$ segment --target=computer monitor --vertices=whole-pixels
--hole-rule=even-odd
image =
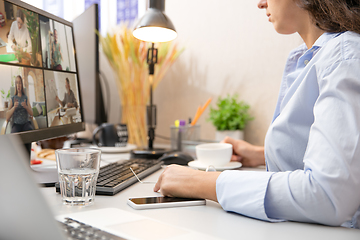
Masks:
[[[85,124],[83,120],[82,107],[77,60],[72,23],[41,10],[18,0],[0,0],[0,85],[1,95],[0,104],[0,120],[1,134],[14,134],[19,135],[21,140],[26,143],[68,135],[85,130]]]
[[[75,41],[77,48],[78,71],[80,78],[81,90],[81,94],[83,101],[83,116],[86,123],[99,125],[107,121],[100,79],[99,62],[99,38],[97,33],[99,30],[99,23],[98,4],[93,4],[84,12],[75,19],[73,21]]]

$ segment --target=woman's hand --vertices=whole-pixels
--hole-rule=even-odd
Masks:
[[[196,198],[209,199],[217,202],[216,191],[216,182],[217,178],[220,174],[220,172],[205,172],[192,169],[187,167],[176,165],[169,165],[160,176],[154,188],[155,193],[160,190],[160,193],[165,196],[178,197]]]
[[[15,110],[19,105],[19,101],[17,100],[15,100],[14,105]]]
[[[232,138],[228,137],[227,137],[221,142],[228,143],[229,143],[233,145],[233,154],[231,160],[232,161],[238,161],[242,163],[244,167],[256,167],[261,165],[265,165],[264,148],[265,147],[260,146],[256,146],[242,140],[236,140]]]
[[[73,108],[74,106],[74,104],[72,103],[67,103],[67,107],[69,108]]]

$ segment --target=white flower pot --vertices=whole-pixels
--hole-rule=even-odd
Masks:
[[[226,136],[230,137],[234,139],[239,139],[244,140],[244,131],[240,130],[226,130],[224,131],[216,131],[215,138],[215,140],[219,142],[223,140]]]

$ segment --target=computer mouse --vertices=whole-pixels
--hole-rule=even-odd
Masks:
[[[189,154],[184,152],[176,151],[177,152],[173,152],[166,154],[159,158],[159,160],[163,161],[165,165],[175,164],[182,165],[188,165],[188,161],[189,162],[195,159]]]

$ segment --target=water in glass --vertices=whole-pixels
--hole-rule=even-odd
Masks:
[[[96,188],[96,183],[98,175],[98,171],[95,169],[77,168],[67,170],[63,170],[59,171],[59,178],[61,193],[63,199],[63,203],[70,205],[79,205],[84,206],[91,205],[94,201],[95,194]]]

